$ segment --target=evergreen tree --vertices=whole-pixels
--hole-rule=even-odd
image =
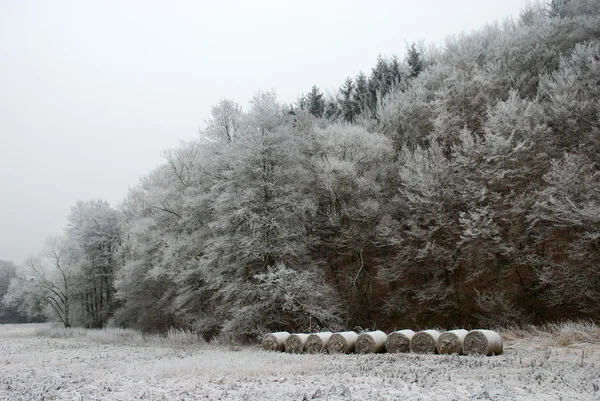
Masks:
[[[408,47],[407,52],[406,61],[410,69],[410,77],[413,78],[417,77],[422,71],[424,67],[423,66],[423,61],[422,54],[416,47],[415,43],[412,43],[410,47]]]
[[[390,89],[394,88],[395,89],[400,89],[400,90],[404,89],[402,80],[403,80],[400,63],[398,58],[395,54],[389,64],[389,73],[391,85]]]
[[[353,100],[357,108],[357,114],[361,115],[370,116],[371,111],[369,107],[369,96],[368,81],[366,75],[361,71],[357,76],[355,80],[355,89],[353,95]]]
[[[324,114],[325,118],[331,121],[337,121],[340,117],[342,113],[340,103],[337,99],[331,97],[325,101]]]
[[[313,86],[309,93],[306,97],[306,103],[308,112],[316,117],[320,118],[323,117],[325,109],[325,102],[323,98],[323,94],[320,91],[317,86]]]
[[[348,77],[340,89],[341,95],[342,96],[341,103],[341,115],[344,121],[351,123],[355,122],[358,112],[358,105],[355,100],[355,96],[354,83],[352,78]]]

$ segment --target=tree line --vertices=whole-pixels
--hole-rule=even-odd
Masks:
[[[173,327],[194,329],[208,338],[220,335],[246,339],[266,330],[304,330],[311,328],[373,327],[391,329],[398,327],[518,324],[577,318],[598,319],[600,311],[600,18],[600,2],[590,0],[554,0],[550,5],[528,5],[517,19],[491,24],[471,33],[448,38],[442,49],[410,45],[405,59],[380,57],[368,77],[364,72],[346,80],[334,96],[325,97],[316,86],[292,105],[280,104],[274,92],[257,92],[246,111],[230,99],[215,105],[200,137],[164,153],[165,162],[140,180],[117,209],[100,200],[80,202],[72,208],[64,236],[49,240],[45,249],[0,284],[5,304],[32,317],[46,316],[68,325],[99,327],[111,324],[161,332]]]

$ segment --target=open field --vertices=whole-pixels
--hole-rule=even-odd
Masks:
[[[236,347],[208,345],[198,341],[190,333],[174,331],[165,337],[145,336],[133,331],[116,329],[89,331],[78,329],[66,330],[47,325],[0,325],[0,400],[196,400],[300,400],[304,399],[339,400],[449,400],[482,399],[505,400],[600,400],[600,329],[594,325],[571,323],[542,329],[508,330],[502,332],[505,342],[505,355],[490,357],[396,354],[360,355],[295,355],[263,351],[255,347]]]

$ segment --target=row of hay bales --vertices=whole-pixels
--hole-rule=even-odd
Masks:
[[[391,332],[389,335],[379,330],[358,334],[353,331],[347,331],[334,333],[328,332],[309,334],[291,334],[287,332],[279,332],[271,333],[265,336],[262,343],[264,349],[271,351],[284,351],[290,353],[307,353],[312,354],[328,352],[334,354],[355,352],[360,354],[375,353],[406,353],[431,354],[435,353],[444,354],[483,355],[489,356],[502,354],[503,350],[503,344],[500,335],[495,331],[480,329],[468,331],[463,329],[441,332],[434,330],[425,330],[417,332],[408,329]]]

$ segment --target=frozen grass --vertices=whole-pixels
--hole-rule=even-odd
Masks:
[[[114,328],[95,329],[73,328],[66,328],[56,325],[49,324],[45,325],[39,325],[33,330],[33,334],[40,337],[55,338],[60,338],[85,339],[102,344],[148,345],[153,346],[184,347],[196,345],[206,345],[202,338],[192,331],[177,329],[170,329],[166,334],[149,334],[140,332],[132,329]]]
[[[144,336],[131,330],[66,330],[46,325],[0,326],[0,400],[78,400],[83,399],[106,400],[193,400],[197,399],[246,400],[300,400],[305,399],[342,400],[433,400],[478,399],[517,400],[543,399],[600,400],[600,346],[596,327],[587,323],[576,322],[538,328],[527,328],[512,332],[500,332],[511,339],[505,339],[505,354],[493,357],[401,354],[299,355],[262,351],[259,346],[230,348],[193,342],[189,332],[176,332],[163,336]],[[579,333],[586,341],[577,340],[568,346],[558,346],[558,338],[565,333]]]
[[[557,323],[550,323],[540,326],[536,326],[530,325],[522,327],[518,327],[498,328],[497,330],[502,336],[504,340],[516,340],[537,337],[544,340],[545,344],[552,343],[553,345],[565,347],[575,344],[583,343],[592,344],[600,344],[600,327],[593,322],[589,321],[566,321]]]

